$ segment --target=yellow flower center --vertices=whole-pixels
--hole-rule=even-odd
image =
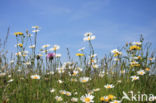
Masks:
[[[100,101],[104,101],[105,100],[103,96],[102,98],[101,96]]]
[[[87,80],[82,80],[82,82],[87,82]]]
[[[85,102],[90,102],[90,98],[86,97],[88,98],[85,98]]]
[[[35,75],[34,79],[38,79],[37,75],[36,77]]]

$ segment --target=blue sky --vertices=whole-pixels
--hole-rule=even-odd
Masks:
[[[15,38],[12,34],[15,32],[25,32],[26,28],[27,29],[32,32],[32,26],[37,25],[41,27],[41,29],[38,35],[38,49],[42,45],[47,43],[52,45],[57,44],[61,46],[59,52],[63,54],[64,57],[66,57],[66,48],[68,47],[71,51],[72,55],[74,56],[78,49],[87,45],[88,44],[82,41],[84,32],[92,32],[96,35],[96,39],[93,42],[94,47],[96,52],[101,56],[118,47],[122,46],[125,42],[135,41],[139,40],[139,35],[142,34],[144,35],[146,41],[149,41],[153,43],[153,47],[155,50],[156,40],[155,42],[156,34],[156,0],[0,0],[0,38],[4,39],[7,29],[7,27],[10,26],[10,32],[9,41],[7,44],[8,49],[11,51],[15,51],[14,45],[16,44]]]

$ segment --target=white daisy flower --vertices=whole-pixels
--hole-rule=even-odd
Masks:
[[[36,74],[35,75],[31,75],[31,79],[40,79],[40,76]]]
[[[93,102],[94,96],[93,95],[87,94],[85,96],[81,96],[80,100],[85,103],[93,103],[94,101]]]
[[[80,82],[85,83],[89,81],[91,79],[88,77],[80,77],[79,81],[80,79]]]
[[[140,79],[138,78],[140,77],[135,75],[130,77],[131,79],[132,77],[132,81]]]
[[[113,88],[114,88],[114,85],[112,84],[108,84],[103,86],[108,89]]]
[[[137,71],[137,74],[140,75],[144,75],[145,73],[145,71],[144,70],[141,70]]]

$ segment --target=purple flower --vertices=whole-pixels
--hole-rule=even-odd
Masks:
[[[49,60],[53,60],[54,56],[55,58],[55,53],[49,53],[48,52],[47,57]]]

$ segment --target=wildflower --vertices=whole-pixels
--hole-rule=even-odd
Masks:
[[[88,32],[84,34],[85,37],[92,36],[94,34],[90,32]]]
[[[58,73],[60,74],[65,72],[63,67],[59,68],[57,68]]]
[[[51,93],[55,92],[55,89],[53,87],[50,91]]]
[[[51,71],[46,74],[51,75],[49,74],[53,75],[54,73],[55,72]]]
[[[82,51],[86,48],[84,46],[83,48],[81,48],[77,51]]]
[[[55,51],[61,48],[60,47],[59,45],[54,45],[53,48],[49,49],[51,51]]]
[[[99,65],[95,64],[93,65],[92,65],[94,69],[95,69],[99,68]]]
[[[77,54],[75,55],[80,57],[85,55],[81,53],[80,53],[75,53]]]
[[[150,68],[146,67],[148,68],[145,68],[146,71],[150,71]]]
[[[108,102],[109,100],[108,96],[104,96],[100,98],[100,101],[104,102]]]
[[[40,76],[36,74],[37,75],[33,75],[32,74],[31,79],[40,79]]]
[[[22,47],[23,47],[23,44],[22,43],[18,43],[17,46]]]
[[[66,91],[64,90],[60,90],[59,93],[64,95],[65,93],[66,95]]]
[[[86,96],[81,96],[80,100],[85,103],[91,103],[95,101],[93,101],[94,97],[95,96],[88,94],[84,95]]]
[[[132,77],[132,81],[140,79],[138,78],[140,77],[135,75],[130,77],[131,79]]]
[[[143,44],[140,42],[132,42],[132,45],[138,45],[139,46]]]
[[[72,72],[72,76],[76,76],[78,73],[79,72],[75,70]]]
[[[23,35],[23,33],[21,32],[15,32],[14,35],[17,36],[19,35]]]
[[[100,88],[95,88],[97,89],[93,89],[94,92],[100,91]]]
[[[47,48],[51,45],[49,44],[45,44],[47,45],[43,45],[42,48]]]
[[[58,96],[57,96],[54,98],[58,101],[63,101],[62,97]]]
[[[137,71],[137,74],[140,75],[144,75],[145,73],[145,71],[144,70],[141,70]]]
[[[11,79],[8,81],[9,83],[14,81],[14,79]]]
[[[72,97],[71,100],[73,102],[78,102],[78,98]]]
[[[120,83],[123,81],[119,80],[116,82]]]
[[[94,33],[89,32],[84,34],[85,37],[83,39],[84,41],[88,41],[93,40],[96,38],[93,34]]]
[[[32,28],[37,29],[39,29],[39,26],[32,26]]]
[[[131,45],[129,49],[132,50],[140,50],[141,48],[141,47],[136,45],[132,45],[132,47]]]
[[[27,65],[31,65],[31,62],[26,62],[23,64]]]
[[[120,72],[121,74],[125,74],[125,70],[121,70]]]
[[[49,60],[53,60],[53,59],[55,55],[55,53],[49,53],[48,52],[47,57]]]
[[[123,53],[121,52],[120,52],[116,49],[115,49],[111,51],[114,55],[115,57],[121,55]]]
[[[113,100],[115,101],[111,101],[110,103],[121,103],[121,101],[117,100]]]
[[[134,61],[130,62],[131,66],[134,67],[139,67],[140,65],[138,62]]]
[[[112,100],[116,97],[114,95],[110,94],[108,96],[109,100]]]
[[[64,82],[62,80],[58,80],[58,83],[62,84]]]
[[[40,57],[44,55],[41,54],[37,54],[36,58],[38,59],[42,58]]]
[[[21,56],[22,55],[21,52],[17,52],[16,55],[17,56]]]
[[[36,33],[40,31],[41,30],[33,30],[32,32]]]
[[[66,93],[64,93],[68,96],[71,96],[72,95],[71,92],[66,91]]]
[[[60,58],[61,56],[62,55],[57,53],[55,56],[56,58]]]
[[[32,45],[28,47],[31,48],[31,49],[36,47],[34,46],[36,45]]]
[[[1,73],[0,71],[0,77],[3,77],[7,74],[5,73]]]
[[[77,82],[77,79],[75,79],[71,78],[72,83],[73,82]]]
[[[80,82],[84,83],[88,82],[90,78],[88,77],[80,77]]]
[[[114,85],[110,84],[106,84],[108,85],[103,86],[108,89],[113,88],[114,88]]]

